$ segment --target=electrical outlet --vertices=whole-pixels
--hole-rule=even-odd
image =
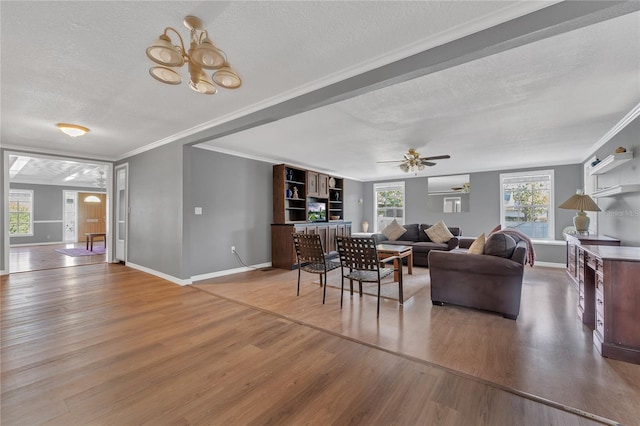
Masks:
[[[235,246],[231,246],[231,253],[235,253]]]

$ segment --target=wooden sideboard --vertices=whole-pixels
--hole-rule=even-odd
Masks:
[[[271,242],[272,266],[276,268],[287,269],[294,269],[297,262],[295,250],[292,237],[292,233],[319,234],[323,245],[324,250],[328,253],[337,250],[336,239],[337,236],[351,236],[351,222],[345,221],[340,222],[323,222],[307,223],[285,224],[271,224]]]
[[[564,234],[567,246],[567,267],[566,272],[573,281],[577,289],[579,289],[578,273],[580,269],[578,251],[578,247],[582,245],[599,245],[620,246],[620,240],[615,238],[597,234]]]
[[[580,266],[578,272],[580,294],[578,314],[584,324],[593,329],[593,343],[602,356],[629,362],[640,364],[640,247],[605,246],[599,245],[580,245],[577,254]]]

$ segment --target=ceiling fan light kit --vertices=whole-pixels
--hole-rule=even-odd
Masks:
[[[154,43],[146,49],[146,53],[149,59],[158,65],[150,68],[149,73],[155,79],[166,84],[175,85],[182,83],[182,78],[176,69],[188,62],[188,70],[190,77],[188,85],[195,92],[212,95],[217,92],[216,84],[221,87],[229,89],[235,89],[241,86],[242,82],[239,76],[228,63],[225,53],[216,47],[210,39],[208,33],[200,19],[194,16],[186,16],[183,23],[190,30],[190,39],[189,48],[187,52],[183,39],[178,31],[172,27],[167,27]],[[169,36],[169,32],[176,33],[180,45],[175,45]],[[214,70],[211,79],[204,70]]]

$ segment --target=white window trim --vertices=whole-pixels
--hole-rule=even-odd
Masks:
[[[34,236],[34,207],[35,203],[34,198],[34,191],[27,189],[9,189],[9,206],[10,204],[11,193],[26,193],[30,194],[31,203],[31,207],[29,225],[30,233],[15,234],[11,234],[9,230],[9,235],[11,238],[16,237],[29,237]]]
[[[407,218],[406,217],[406,196],[405,181],[393,181],[395,182],[374,183],[373,188],[373,223],[373,232],[381,232],[381,229],[377,229],[378,225],[377,204],[377,192],[380,190],[386,190],[384,189],[392,190],[401,189],[403,194],[402,199],[402,207],[403,219]]]
[[[542,242],[555,240],[555,211],[554,200],[555,184],[554,169],[547,169],[545,170],[534,170],[523,172],[505,173],[501,173],[499,177],[500,193],[500,222],[502,229],[506,228],[506,224],[504,220],[504,179],[522,176],[539,175],[548,174],[550,177],[549,206],[548,217],[548,230],[547,239],[531,239],[535,242],[538,241]]]

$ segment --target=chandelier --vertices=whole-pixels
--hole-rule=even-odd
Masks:
[[[232,69],[226,58],[226,54],[215,46],[209,38],[207,30],[203,28],[202,20],[194,16],[186,16],[183,23],[190,31],[190,39],[189,50],[185,48],[184,42],[178,31],[171,27],[167,27],[159,37],[146,51],[147,56],[158,65],[149,69],[150,75],[157,80],[167,84],[177,85],[182,82],[181,76],[176,69],[187,63],[190,77],[189,87],[196,92],[211,95],[217,92],[216,85],[229,89],[235,89],[241,86],[241,80],[237,73]],[[176,46],[167,33],[172,30],[178,37],[180,44]],[[203,70],[215,70],[211,78]]]

